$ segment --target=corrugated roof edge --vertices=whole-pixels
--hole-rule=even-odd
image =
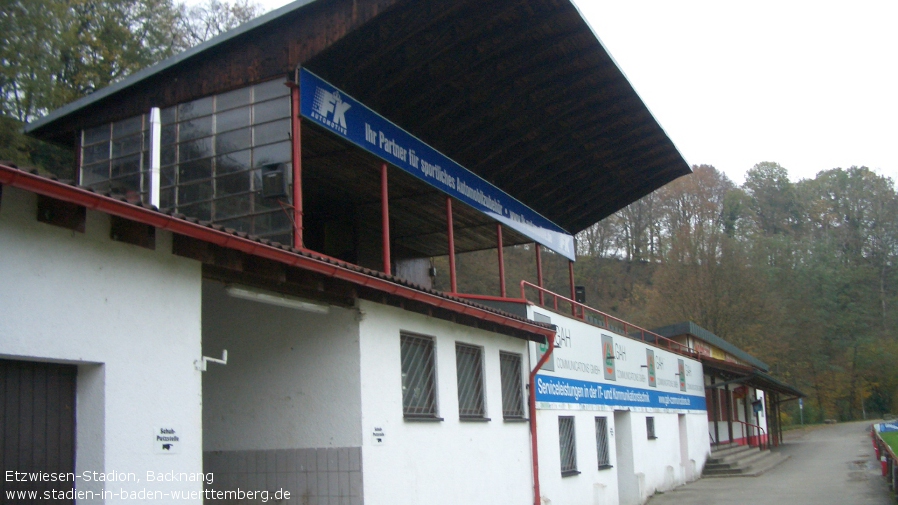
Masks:
[[[65,105],[34,121],[25,125],[24,132],[30,133],[55,121],[125,89],[149,77],[164,71],[189,59],[199,54],[268,23],[288,13],[301,8],[317,0],[297,0],[280,8],[260,16],[224,33],[151,66],[134,73],[122,80],[112,84],[93,93]]]
[[[692,173],[692,169],[689,162],[682,154],[682,152],[657,118],[657,117],[638,91],[633,85],[631,80],[597,33],[578,5],[572,1],[571,3],[578,12],[582,20],[592,33],[613,64],[622,75],[632,91],[639,99],[649,114],[670,142],[681,158],[686,163],[687,173],[682,175],[688,175]]]
[[[198,230],[203,229],[223,237],[224,243],[220,246],[240,250],[232,244],[248,242],[257,255],[278,261],[274,256],[283,257],[326,265],[328,270],[340,270],[348,272],[359,278],[355,281],[348,279],[344,280],[408,298],[401,294],[397,294],[396,290],[411,290],[432,298],[437,298],[472,309],[480,314],[487,313],[485,319],[504,325],[547,338],[555,336],[556,325],[537,322],[491,307],[473,302],[378,271],[369,269],[310,251],[297,249],[283,244],[179,214],[162,212],[152,205],[130,203],[121,195],[103,193],[52,177],[45,177],[33,169],[24,169],[0,162],[0,183],[67,201],[109,214],[117,215],[163,229],[170,229],[172,226],[160,226],[160,219],[169,222],[181,223],[182,227]],[[393,290],[382,289],[360,281],[362,276],[383,285],[395,286]],[[83,197],[98,198],[108,205],[84,205]],[[112,204],[128,212],[112,212],[108,206]],[[447,308],[459,313],[473,315],[466,311]],[[268,255],[258,254],[263,249],[272,253]],[[151,220],[139,216],[154,216]],[[281,261],[286,264],[295,265],[287,261]]]
[[[663,336],[670,338],[681,335],[688,334],[700,339],[725,351],[731,354],[737,358],[749,363],[763,371],[769,371],[769,366],[765,363],[718,336],[690,321],[687,321],[651,330]]]
[[[808,396],[796,388],[752,366],[734,363],[714,358],[705,355],[701,357],[701,361],[706,370],[718,370],[730,372],[737,372],[747,374],[747,380],[741,383],[767,391],[771,391],[799,397],[804,397]]]

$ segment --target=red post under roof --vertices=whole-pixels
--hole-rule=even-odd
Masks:
[[[447,196],[446,199],[447,224],[448,236],[449,261],[450,269],[450,289],[453,294],[457,293],[456,266],[455,249],[454,238],[453,221],[452,202],[451,197]]]
[[[544,288],[543,274],[541,256],[541,249],[539,244],[535,243],[536,264],[537,268],[537,275],[538,285],[540,288]],[[544,293],[542,289],[539,292],[539,301],[540,305],[544,305]]]
[[[383,270],[387,275],[391,275],[391,262],[390,239],[389,214],[388,185],[388,168],[386,162],[381,165],[381,208],[382,218]]]
[[[574,261],[569,261],[569,269],[570,291],[572,300],[576,300],[576,295],[574,273]],[[572,305],[572,315],[576,317],[576,305]]]
[[[291,126],[292,138],[293,196],[293,223],[294,227],[293,242],[294,247],[299,248],[304,248],[303,237],[303,216],[302,183],[301,138],[300,95],[299,86],[295,83],[289,83],[291,90],[291,116],[292,122]]]
[[[497,223],[497,244],[499,268],[500,288],[500,297],[505,298],[507,294],[506,287],[504,263],[503,245],[502,228],[501,223]]]
[[[555,331],[538,324],[475,305],[447,294],[443,294],[406,285],[401,279],[390,278],[355,265],[306,250],[290,249],[285,246],[253,239],[245,234],[163,213],[151,208],[138,205],[4,165],[0,163],[0,183],[81,206],[89,209],[124,218],[223,247],[348,282],[476,318],[526,332],[532,336],[538,335],[546,339],[554,338]]]

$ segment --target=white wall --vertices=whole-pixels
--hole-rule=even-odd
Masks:
[[[577,504],[610,505],[618,503],[618,473],[622,466],[626,468],[627,462],[618,460],[616,446],[621,427],[615,422],[614,412],[599,410],[578,411],[574,410],[538,410],[537,425],[539,449],[541,498],[546,505]],[[562,477],[561,468],[559,425],[558,416],[574,416],[575,437],[578,475]],[[595,424],[595,417],[607,417],[609,432],[609,451],[612,468],[599,469]]]
[[[525,504],[532,503],[532,485],[528,426],[525,422],[504,422],[502,412],[499,355],[500,350],[518,353],[524,356],[525,374],[527,346],[524,341],[366,301],[360,301],[361,318],[360,329],[361,343],[363,463],[365,504],[380,504]],[[404,421],[402,411],[400,340],[401,330],[436,337],[437,382],[440,422],[422,422]],[[455,360],[455,341],[484,347],[485,384],[488,422],[463,422],[459,420]],[[371,433],[376,426],[384,429],[384,445],[374,445]]]
[[[94,212],[87,212],[86,234],[36,222],[36,195],[4,186],[0,206],[0,299],[4,314],[0,319],[0,357],[79,364],[76,391],[76,471],[134,472],[141,482],[107,484],[106,490],[202,491],[202,482],[146,482],[146,472],[202,472],[201,375],[193,366],[200,353],[201,270],[199,263],[171,255],[171,234],[157,231],[157,250],[153,251],[109,240],[109,216]],[[181,437],[179,454],[155,454],[154,429],[166,425],[178,427]],[[119,499],[110,497],[105,503],[119,503]]]
[[[687,463],[683,464],[679,415],[675,412],[648,412],[589,410],[545,410],[538,411],[538,423],[541,493],[544,504],[640,505],[657,491],[667,491],[699,477],[709,452],[709,442],[704,414],[684,413]],[[559,416],[573,416],[575,420],[578,475],[561,477],[558,420]],[[614,431],[610,441],[611,469],[598,470],[594,417],[607,415],[609,427]],[[647,439],[646,419],[649,415],[655,418],[656,439]]]
[[[642,481],[640,503],[644,501],[656,491],[665,491],[685,482],[681,465],[679,433],[679,427],[677,414],[671,413],[650,413],[632,412],[631,419],[633,424],[634,468],[637,476],[642,475]],[[656,439],[647,439],[646,420],[650,416],[654,416]]]
[[[203,286],[203,350],[206,355],[220,357],[222,349],[228,349],[228,365],[209,364],[203,383],[204,413],[204,450],[209,451],[258,450],[296,448],[356,447],[361,445],[361,400],[359,367],[358,314],[355,310],[331,307],[329,314],[317,314],[234,298],[227,295],[221,282],[206,281]]]
[[[560,327],[553,355],[555,370],[541,369],[540,376],[572,387],[566,390],[537,390],[538,425],[541,496],[545,504],[607,504],[640,505],[657,491],[665,491],[698,477],[708,455],[707,414],[700,406],[704,403],[703,378],[701,363],[663,349],[601,329],[578,320],[531,305],[528,309],[531,315],[541,314]],[[558,416],[573,416],[575,420],[578,475],[561,477]],[[598,470],[595,426],[595,416],[607,416],[614,434],[611,438],[612,469]],[[605,393],[616,389],[631,390],[645,394],[641,406],[632,406]],[[604,371],[608,366],[603,360],[602,336],[611,336],[614,354],[613,373]],[[647,439],[646,420],[648,416],[654,417],[656,439]],[[676,408],[677,403],[662,402],[660,398],[677,398],[689,400],[688,407]],[[530,357],[534,363],[539,355],[537,345],[530,345]],[[599,395],[586,395],[574,387],[596,389]],[[680,384],[679,365],[682,360],[685,385]],[[649,369],[654,371],[656,384],[651,386]],[[679,415],[685,416],[681,430]]]
[[[537,426],[539,445],[541,495],[545,504],[578,504],[582,503],[634,505],[643,504],[655,491],[666,491],[698,478],[711,450],[705,413],[683,412],[685,430],[681,430],[678,412],[650,412],[595,410],[539,409]],[[558,421],[558,416],[573,416],[575,420],[578,475],[562,477],[561,472]],[[613,434],[610,438],[611,469],[598,470],[595,425],[594,418],[605,415]],[[648,439],[645,418],[649,416],[655,417],[656,439]],[[681,434],[685,434],[685,462],[683,456]]]

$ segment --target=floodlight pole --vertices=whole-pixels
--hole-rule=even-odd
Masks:
[[[541,289],[539,291],[539,302],[541,306],[544,305],[544,294],[543,290],[544,286],[541,253],[540,243],[535,243],[536,263],[537,269],[537,273],[538,285]]]
[[[500,288],[500,293],[502,298],[505,298],[507,294],[506,288],[505,271],[504,265],[503,242],[502,227],[501,223],[497,223],[497,238],[498,260],[499,266]]]
[[[456,266],[455,249],[454,240],[453,221],[452,202],[451,197],[447,196],[446,199],[447,224],[448,238],[449,258],[450,280],[450,289],[453,294],[457,293]]]
[[[389,218],[388,185],[387,163],[383,163],[381,167],[381,199],[382,227],[383,253],[383,270],[386,275],[391,275],[391,260],[390,241]]]
[[[293,182],[292,197],[293,195],[293,226],[294,230],[293,239],[293,246],[298,249],[304,248],[303,237],[303,212],[302,189],[301,134],[300,101],[300,90],[298,82],[287,83],[291,90],[291,110],[292,152]]]

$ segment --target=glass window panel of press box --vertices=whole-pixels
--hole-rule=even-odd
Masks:
[[[161,207],[166,211],[172,211],[287,244],[292,243],[292,221],[285,211],[293,204],[286,192],[277,197],[263,197],[261,193],[262,172],[268,170],[284,170],[285,179],[289,180],[292,157],[289,89],[282,80],[275,80],[176,105],[162,110],[162,128]]]
[[[83,130],[81,134],[81,168],[79,172],[79,184],[98,191],[112,193],[123,196],[132,203],[148,201],[149,181],[147,176],[149,163],[149,134],[148,115],[145,114]]]

